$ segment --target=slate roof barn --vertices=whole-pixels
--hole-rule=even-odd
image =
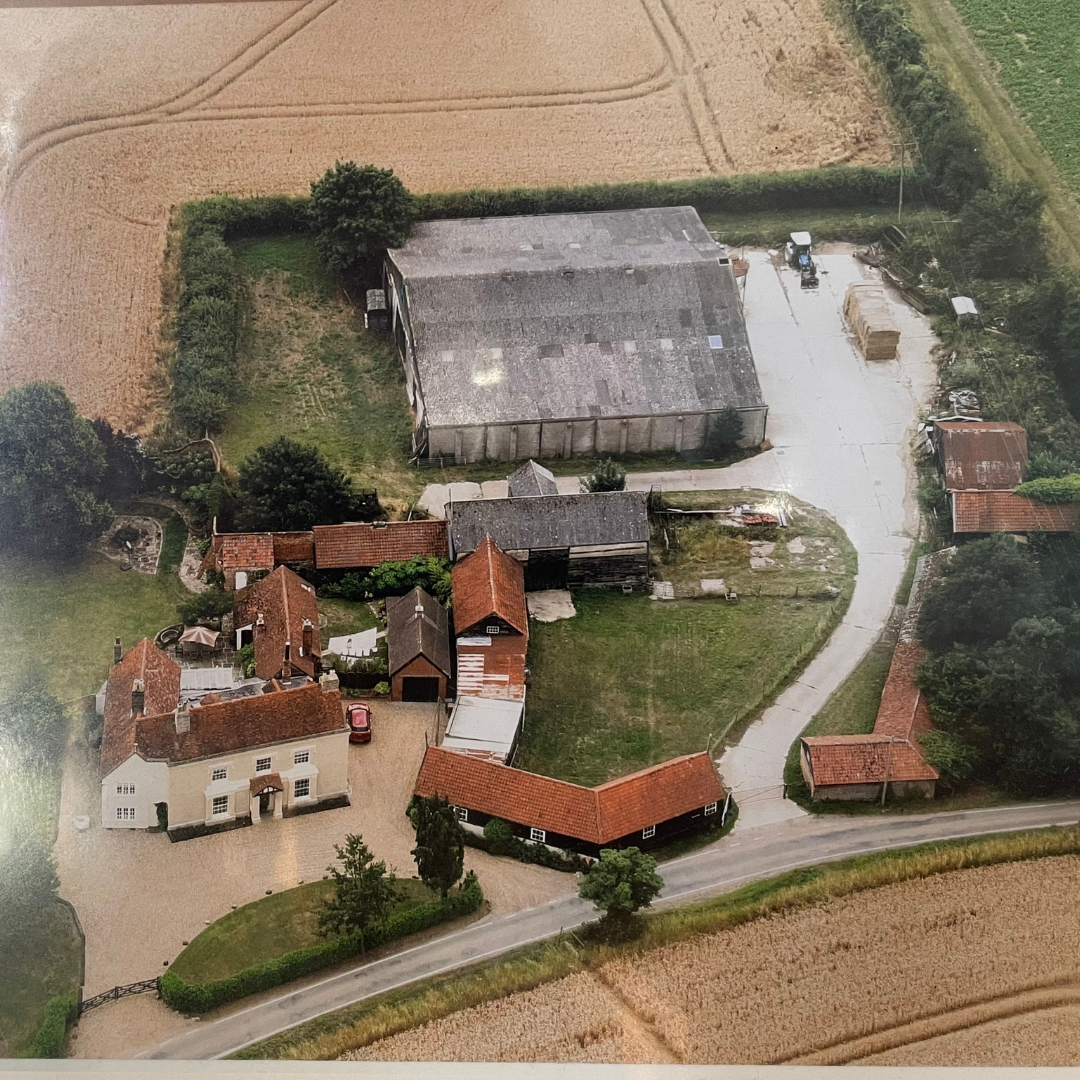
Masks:
[[[679,834],[708,824],[714,813],[718,824],[725,794],[710,758],[704,753],[682,756],[592,788],[518,770],[478,757],[434,747],[427,748],[415,786],[416,795],[442,794],[463,813],[464,826],[479,830],[493,816],[509,822],[520,837],[594,856],[604,847],[652,847]]]
[[[525,565],[526,590],[557,589],[587,585],[642,589],[648,581],[649,524],[646,492],[624,491],[573,495],[550,495],[502,499],[480,499],[449,504],[447,509],[452,557],[457,558],[473,550],[489,534],[502,550],[512,554]]]
[[[451,664],[447,610],[421,588],[417,587],[404,596],[387,600],[387,618],[388,666],[391,688],[391,699],[395,701],[441,700],[447,698],[447,682],[451,675]]]
[[[767,411],[756,375],[735,278],[726,249],[714,241],[691,206],[624,211],[418,222],[404,247],[387,252],[385,273],[392,323],[415,415],[414,447],[418,453],[470,461],[484,458],[515,459],[701,447],[717,412],[733,404],[744,418],[744,443],[755,444],[763,438]]]
[[[526,463],[508,477],[508,494],[509,498],[558,494],[557,482],[551,472],[530,458]]]

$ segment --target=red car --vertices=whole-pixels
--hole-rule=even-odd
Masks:
[[[350,743],[367,743],[371,741],[372,735],[371,712],[370,708],[366,703],[356,702],[349,704],[347,710],[347,719],[350,732],[349,739]]]

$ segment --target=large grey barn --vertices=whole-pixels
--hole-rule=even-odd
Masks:
[[[416,224],[405,247],[388,251],[385,268],[392,323],[415,416],[414,451],[463,461],[696,449],[703,445],[714,415],[731,403],[743,414],[745,445],[763,440],[767,411],[756,374],[733,270],[725,249],[713,241],[693,207],[674,207],[631,211],[433,221]]]

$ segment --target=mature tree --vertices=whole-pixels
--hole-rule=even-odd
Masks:
[[[31,671],[19,678],[0,703],[0,757],[13,772],[22,767],[44,767],[52,765],[61,758],[66,740],[67,726],[64,710],[58,699],[44,688],[42,673]]]
[[[728,403],[712,420],[707,439],[707,447],[714,457],[721,457],[732,452],[742,438],[744,428],[743,419],[736,406]]]
[[[243,531],[277,531],[306,530],[317,524],[337,524],[349,518],[354,510],[353,484],[342,471],[331,466],[317,448],[304,446],[283,436],[259,448],[240,465],[238,486],[239,490],[237,521]]]
[[[958,118],[938,125],[933,136],[922,149],[923,162],[937,194],[948,207],[956,209],[968,202],[976,193],[990,185],[991,175],[977,132],[964,120]]]
[[[450,598],[452,586],[449,563],[446,559],[435,556],[418,556],[405,560],[390,560],[373,569],[361,583],[362,592],[375,597],[402,595],[419,586],[442,603],[446,603]]]
[[[150,463],[137,437],[114,428],[105,419],[96,419],[92,425],[101,443],[105,457],[106,467],[99,486],[99,495],[111,502],[119,502],[144,489],[151,468]]]
[[[930,652],[943,653],[954,644],[987,644],[1005,637],[1018,619],[1041,613],[1045,603],[1044,590],[1036,561],[1028,551],[1006,534],[963,545],[943,571],[943,580],[926,597],[919,620],[919,635]]]
[[[1024,182],[1003,181],[974,195],[960,214],[960,243],[966,259],[966,271],[970,276],[978,278],[1027,278],[1045,263],[1045,244],[1041,220],[1046,198],[1036,187]]]
[[[52,554],[67,553],[99,536],[111,520],[112,508],[95,495],[106,469],[105,453],[90,421],[80,418],[61,387],[53,383],[31,382],[9,390],[0,401],[0,539],[0,545],[32,553]]]
[[[216,619],[233,610],[234,602],[234,594],[218,586],[201,592],[192,594],[179,604],[177,608],[178,616],[183,623],[190,625],[205,620]]]
[[[931,729],[918,737],[925,759],[939,774],[939,788],[951,790],[972,777],[978,762],[978,751],[955,732],[939,729]]]
[[[635,912],[650,905],[663,888],[663,881],[656,871],[656,861],[635,846],[623,849],[602,849],[598,860],[594,863],[579,885],[579,894],[583,899],[592,901],[597,909],[605,913],[605,918],[614,924],[626,923]]]
[[[391,905],[398,897],[394,875],[388,874],[384,860],[376,861],[359,834],[346,835],[344,848],[334,845],[341,866],[332,865],[327,868],[334,882],[334,890],[319,914],[319,929],[323,935],[358,933],[363,947],[365,933],[382,921]]]
[[[323,177],[311,184],[311,216],[317,227],[316,242],[320,255],[329,268],[336,271],[351,271],[388,248],[401,246],[407,238],[414,210],[412,197],[392,170],[338,161]]]
[[[416,861],[419,876],[422,882],[445,899],[450,888],[461,878],[463,871],[464,840],[461,826],[455,811],[444,796],[435,795],[429,798],[415,797],[410,804],[409,815],[415,830],[417,846],[410,852]]]
[[[583,486],[587,492],[604,492],[621,491],[625,489],[626,481],[625,469],[611,457],[599,462],[592,473],[583,478]]]

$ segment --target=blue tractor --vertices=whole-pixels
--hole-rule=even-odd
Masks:
[[[813,288],[819,286],[817,270],[811,254],[811,235],[807,232],[792,232],[785,248],[787,262],[800,276],[800,283],[802,288]]]

